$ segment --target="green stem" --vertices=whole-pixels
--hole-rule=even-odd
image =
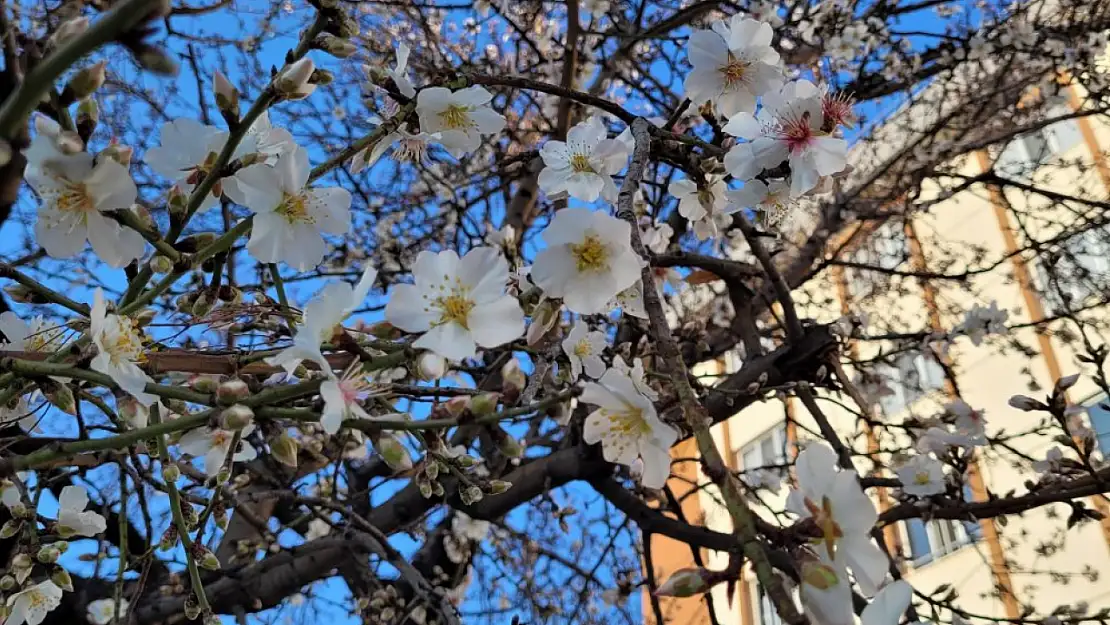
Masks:
[[[281,309],[281,313],[287,324],[287,326],[291,334],[295,334],[295,324],[284,287],[283,281],[281,277],[279,269],[276,263],[268,263],[267,267],[274,283],[275,289]]]
[[[158,4],[147,0],[123,0],[97,21],[85,32],[64,44],[48,55],[29,73],[13,94],[9,96],[0,111],[0,136],[12,140],[36,107],[54,86],[59,77],[79,60],[97,48],[115,40],[119,35],[128,31],[151,15],[152,8]]]
[[[78,314],[87,316],[91,313],[88,305],[77,302],[49,288],[19,271],[7,263],[0,263],[0,277],[9,279],[27,288],[48,302],[62,306]]]
[[[204,614],[210,613],[211,609],[206,596],[198,567],[193,552],[193,542],[189,536],[187,523],[185,521],[181,504],[181,498],[175,483],[167,480],[166,489],[169,496],[174,522],[184,549],[192,589]],[[169,466],[171,462],[168,449],[163,435],[159,432],[156,437],[159,455],[163,467]],[[157,426],[161,425],[160,408],[156,405],[151,408],[151,419]]]

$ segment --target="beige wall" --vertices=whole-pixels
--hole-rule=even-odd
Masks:
[[[1008,518],[1005,527],[999,526],[996,547],[984,539],[916,568],[905,562],[905,574],[918,590],[927,593],[946,583],[960,590],[959,606],[974,614],[1006,618],[1007,608],[994,592],[998,577],[991,572],[1003,563],[1017,600],[1042,612],[1086,600],[1093,610],[1110,605],[1110,529],[1093,522],[1067,532],[1066,541],[1058,541],[1069,508],[1059,504]],[[991,434],[1035,428],[1044,415],[1011,409],[1006,402],[1012,394],[1044,395],[1060,373],[1065,375],[1081,370],[1073,352],[1060,342],[1025,328],[1013,336],[1039,353],[1029,358],[1012,353],[1002,354],[990,343],[976,348],[965,338],[959,339],[949,353],[961,395],[973,407],[985,410]],[[931,268],[954,261],[948,272],[973,264],[975,248],[984,248],[987,258],[997,258],[1011,248],[1000,222],[999,197],[982,186],[934,206],[929,212],[916,218],[913,227],[921,243],[924,260]],[[1039,299],[1022,287],[1022,274],[1032,270],[1007,261],[993,271],[972,278],[967,286],[937,284],[934,296],[941,328],[952,329],[963,320],[955,311],[995,300],[1010,313],[1010,324],[1039,319]],[[746,408],[741,415],[713,428],[722,452],[740,469],[733,453],[783,420],[787,405],[774,399]],[[924,296],[916,282],[904,282],[911,294],[901,296],[877,295],[849,307],[854,312],[872,311],[879,318],[897,317],[880,331],[918,331],[928,326]],[[1050,166],[1039,173],[1038,183],[1070,193],[1080,192],[1105,199],[1109,169],[1088,168],[1082,175],[1074,168]],[[980,468],[987,487],[1000,496],[1012,490],[1025,492],[1025,481],[1036,476],[1027,468],[1014,467],[989,449],[981,454]],[[730,608],[723,586],[714,591],[715,606],[723,624],[759,625],[758,608],[739,591]],[[868,449],[868,435],[849,412],[826,400],[821,405],[841,435],[859,451]],[[707,527],[729,532],[729,519],[712,488],[704,488],[698,497]],[[1013,442],[1014,450],[1039,459],[1053,442],[1045,436],[1028,435]],[[832,305],[815,297],[803,315],[826,322],[840,316],[841,300]],[[910,406],[910,412],[924,417],[934,413],[949,399],[943,390]],[[903,450],[908,441],[884,434],[877,442],[882,462],[891,462],[890,451]],[[1043,214],[1026,225],[1037,238],[1052,234],[1053,222],[1061,215]],[[817,427],[801,405],[790,407],[803,438]],[[1089,124],[1084,139],[1096,138],[1100,145],[1110,146],[1110,126]],[[1092,163],[1093,156],[1090,141],[1083,141],[1062,157]],[[782,507],[787,487],[756,509],[767,518]],[[960,173],[972,175],[982,171],[980,158],[969,158],[958,164]],[[1020,193],[1005,197],[1016,206],[1037,211]],[[1054,583],[1044,574],[1048,570],[1072,576],[1066,585]],[[1083,383],[1074,389],[1073,399],[1082,399],[1096,390]],[[818,292],[833,292],[833,276],[824,274]],[[1094,583],[1079,574],[1088,566],[1103,575]],[[902,557],[909,558],[908,541],[899,525]],[[710,553],[710,566],[724,567],[725,557]],[[884,469],[856,463],[862,474]],[[906,415],[887,415],[894,424],[902,421]],[[1012,236],[1021,245],[1021,233]]]

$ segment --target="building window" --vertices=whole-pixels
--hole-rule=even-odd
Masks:
[[[911,559],[914,566],[921,566],[979,540],[981,536],[981,527],[975,522],[944,519],[925,521],[921,519],[912,519],[906,522],[905,527],[909,542]],[[971,500],[970,488],[965,486],[965,499]]]
[[[769,469],[783,478],[786,474],[787,453],[787,440],[785,423],[780,423],[742,447],[738,452],[740,467],[746,471],[767,467],[781,467]]]
[[[750,586],[754,588],[753,596],[757,598],[756,603],[758,612],[756,622],[760,625],[783,625],[783,621],[775,608],[773,603],[769,596],[759,584],[753,581]]]
[[[1070,237],[1061,242],[1040,259],[1037,275],[1039,289],[1049,309],[1055,314],[1082,308],[1092,298],[1102,298],[1110,284],[1110,228],[1092,228]],[[1049,267],[1057,280],[1050,280]]]
[[[1087,412],[1090,422],[1090,427],[1095,433],[1097,440],[1097,447],[1102,452],[1104,457],[1110,455],[1110,411],[1110,407],[1105,398],[1103,398],[1087,406]]]
[[[864,265],[878,269],[895,270],[908,259],[908,247],[906,242],[904,228],[901,222],[887,221],[868,236],[847,258],[850,262]],[[890,285],[891,275],[883,272],[849,266],[845,273],[846,284],[850,295],[853,299],[865,298],[870,294],[888,290]]]
[[[1075,119],[1066,119],[1015,137],[1003,149],[995,164],[995,169],[1004,176],[1021,180],[1026,180],[1040,167],[1047,163],[1055,156],[1065,153],[1081,141],[1081,132]],[[1050,107],[1045,114],[1045,118],[1054,118],[1072,114],[1072,109],[1066,104],[1061,103]]]
[[[879,399],[880,405],[887,416],[897,415],[911,406],[919,399],[929,393],[943,388],[945,377],[944,369],[934,358],[921,352],[909,352],[899,356],[893,364],[882,363],[876,367],[876,371],[883,379],[890,392],[882,395]]]

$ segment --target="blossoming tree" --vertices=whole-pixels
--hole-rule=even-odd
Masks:
[[[0,116],[0,441],[0,616],[10,625],[90,621],[98,625],[340,618],[379,624],[667,621],[666,601],[703,596],[710,621],[721,622],[708,593],[752,572],[785,623],[888,625],[921,620],[1079,623],[1107,615],[1030,607],[1003,619],[965,611],[955,593],[913,587],[882,532],[898,520],[944,518],[989,524],[1045,506],[1070,506],[1069,528],[1103,518],[1083,498],[1110,491],[1110,471],[1068,394],[1078,376],[1059,377],[1047,398],[1013,396],[1011,410],[1045,415],[1035,429],[998,428],[962,397],[949,348],[963,342],[1029,358],[1033,350],[1010,330],[1031,326],[1075,344],[1087,381],[1110,393],[1103,366],[1109,277],[1088,262],[1105,251],[1106,193],[1011,171],[1007,148],[1063,121],[1083,121],[1085,141],[1110,106],[1104,56],[1110,9],[1103,0],[825,2],[374,0],[190,3],[178,0],[118,0],[0,5],[4,85]],[[1031,262],[1060,306],[1019,323],[1000,304],[952,297],[944,315],[887,307],[864,319],[865,304],[827,316],[829,279],[847,273],[887,296],[943,285],[974,296],[973,277],[995,277],[1016,258],[1016,279],[1028,287]],[[765,401],[798,401],[816,426],[805,442],[795,439],[783,467],[730,467],[710,427]],[[986,193],[1026,231],[1004,254],[957,246],[922,256],[914,220],[944,201]],[[948,399],[935,414],[896,418],[882,409],[890,362],[923,354],[942,366]],[[727,512],[729,533],[682,515],[673,473],[696,461],[704,488]],[[1029,469],[1025,486],[972,503],[962,495],[982,457]],[[698,565],[657,578],[650,547],[653,534],[687,543]],[[1059,444],[1036,458],[1015,450],[1020,436],[1056,436]],[[1065,165],[1110,185],[1101,153]],[[832,401],[848,410],[848,430],[866,429],[870,445],[826,416]],[[863,253],[886,234],[893,233],[894,261]],[[701,373],[727,356],[740,364],[721,375]],[[702,548],[726,556],[727,567],[700,562]],[[674,445],[690,439],[698,459],[676,457]],[[984,158],[982,172],[970,176],[958,163]]]

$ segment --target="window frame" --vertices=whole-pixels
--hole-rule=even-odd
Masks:
[[[733,452],[737,466],[743,471],[758,469],[767,465],[787,465],[789,438],[787,434],[785,421],[780,421],[739,447]],[[763,442],[769,437],[772,441],[772,446],[776,451],[776,457],[769,460],[763,457]],[[757,463],[750,467],[746,464],[747,451],[755,452],[759,458]],[[765,469],[770,471],[774,471],[781,477],[785,477],[788,471],[786,467],[778,469]]]

